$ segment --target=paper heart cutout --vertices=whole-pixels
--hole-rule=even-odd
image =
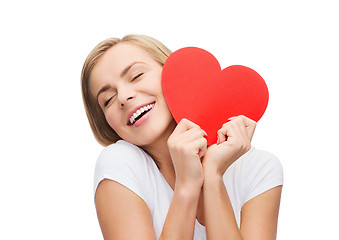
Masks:
[[[212,54],[202,49],[194,47],[186,47],[178,50],[171,54],[166,61],[163,67],[162,74],[162,89],[169,108],[176,122],[179,122],[183,117],[197,124],[207,132],[207,138],[208,146],[217,142],[217,132],[228,119],[233,116],[244,115],[255,121],[259,120],[265,112],[268,103],[269,95],[266,83],[262,77],[256,72],[250,68],[239,65],[230,66],[222,70],[218,61]]]

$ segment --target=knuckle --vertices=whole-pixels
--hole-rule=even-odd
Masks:
[[[241,116],[240,116],[236,118],[235,121],[236,123],[240,123],[244,122],[244,118]]]
[[[205,135],[204,131],[202,130],[199,131],[199,136],[202,137]]]
[[[198,131],[202,131],[201,127],[197,125],[194,125],[192,128]]]
[[[180,125],[187,125],[188,121],[186,118],[182,118],[179,122]]]
[[[224,131],[221,129],[220,128],[217,132],[217,134],[224,134]]]

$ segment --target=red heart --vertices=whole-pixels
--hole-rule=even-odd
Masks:
[[[207,139],[208,145],[216,143],[217,139],[217,132],[228,119],[233,116],[244,115],[255,121],[259,120],[265,112],[268,103],[269,93],[264,79],[256,72],[248,67],[237,65],[230,66],[222,70],[218,61],[213,55],[203,49],[192,47],[187,47],[179,50],[171,54],[166,61],[163,67],[162,74],[162,87],[165,98],[169,108],[176,122],[179,122],[183,117],[199,125],[208,134]]]

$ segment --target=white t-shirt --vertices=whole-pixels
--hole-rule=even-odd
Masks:
[[[111,179],[123,185],[128,188],[143,199],[149,208],[151,215],[155,234],[158,240],[161,233],[173,195],[173,191],[159,170],[151,157],[140,148],[123,140],[119,140],[118,142],[107,147],[103,150],[98,159],[95,170],[94,183],[94,195],[100,182],[104,179]],[[278,159],[271,153],[259,150],[252,147],[248,152],[241,157],[228,168],[223,177],[224,181],[234,212],[238,226],[240,226],[240,215],[242,206],[249,200],[258,195],[272,188],[283,184],[283,176],[282,167]],[[201,240],[206,239],[206,228],[196,220],[195,229],[194,240]]]

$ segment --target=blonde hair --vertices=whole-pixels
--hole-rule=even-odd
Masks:
[[[148,36],[142,35],[127,35],[121,39],[117,38],[110,38],[103,41],[96,46],[89,54],[84,63],[81,75],[81,84],[82,96],[85,108],[86,114],[88,118],[91,129],[97,141],[104,146],[114,143],[121,138],[116,133],[108,124],[102,111],[96,99],[90,94],[89,83],[91,72],[94,66],[107,50],[121,42],[134,44],[140,47],[150,54],[151,57],[163,66],[167,58],[172,53],[169,49],[159,41]]]

